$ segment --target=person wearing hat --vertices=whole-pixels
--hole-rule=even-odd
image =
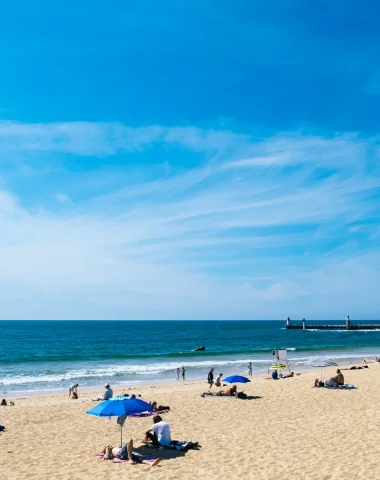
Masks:
[[[113,392],[111,388],[109,383],[108,382],[105,386],[106,391],[105,391],[103,396],[103,400],[108,400],[112,398],[113,396]]]

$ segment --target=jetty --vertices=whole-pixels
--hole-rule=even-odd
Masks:
[[[296,324],[292,323],[290,317],[287,318],[286,323],[286,329],[293,330],[375,330],[380,329],[380,323],[376,324],[372,323],[368,324],[364,323],[352,323],[349,315],[346,319],[345,323],[335,324],[307,324],[305,317],[301,323]]]

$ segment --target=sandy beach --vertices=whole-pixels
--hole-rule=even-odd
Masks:
[[[146,449],[139,441],[152,422],[151,418],[128,418],[124,427],[124,439],[133,438],[138,451],[159,455],[164,460],[157,466],[118,464],[93,458],[93,454],[102,450],[105,445],[117,445],[119,441],[119,428],[114,417],[110,420],[86,415],[86,411],[96,404],[90,400],[103,391],[80,393],[80,400],[71,400],[64,394],[15,398],[15,407],[0,407],[0,421],[7,429],[0,438],[0,478],[5,480],[38,479],[70,479],[125,478],[184,479],[200,478],[283,479],[357,479],[376,480],[380,478],[378,430],[380,423],[378,400],[380,393],[380,364],[370,364],[368,369],[357,371],[344,371],[346,382],[357,385],[357,390],[330,390],[313,388],[316,371],[305,373],[290,379],[274,381],[254,376],[251,384],[239,385],[239,389],[256,398],[251,400],[242,400],[231,398],[201,398],[200,394],[207,389],[206,381],[182,382],[145,386],[134,389],[144,400],[170,406],[172,411],[163,418],[171,425],[173,439],[198,441],[202,450],[183,452]],[[335,371],[334,367],[323,370],[324,378],[329,378]],[[113,389],[115,394],[121,393],[122,387]]]

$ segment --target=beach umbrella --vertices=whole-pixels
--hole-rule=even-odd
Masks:
[[[248,383],[251,381],[247,378],[242,376],[236,375],[232,375],[234,376],[230,376],[224,379],[225,382],[232,383]]]
[[[86,412],[86,414],[102,417],[118,417],[118,423],[121,428],[121,447],[122,445],[122,429],[127,416],[134,416],[138,414],[145,414],[148,412],[152,412],[153,406],[145,401],[135,398],[115,397],[113,398],[102,402],[93,408]]]
[[[284,364],[279,364],[275,365],[272,365],[270,368],[270,370],[279,370],[288,368],[288,366]]]
[[[314,368],[320,368],[321,370],[321,380],[322,378],[322,369],[328,367],[334,366],[338,366],[339,365],[335,362],[331,360],[324,358],[320,359],[316,359],[312,362],[309,364]]]

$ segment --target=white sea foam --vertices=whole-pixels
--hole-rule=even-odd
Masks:
[[[219,370],[239,370],[246,369],[249,362],[252,362],[254,370],[259,371],[263,371],[272,364],[273,356],[268,354],[268,358],[249,358],[234,360],[223,359],[215,360],[211,358],[181,364],[180,361],[176,362],[163,362],[139,364],[105,365],[99,368],[73,369],[61,372],[43,371],[35,375],[13,375],[9,374],[0,378],[0,385],[7,386],[13,386],[31,384],[56,384],[59,388],[59,385],[75,380],[89,381],[99,379],[106,378],[111,381],[112,377],[115,383],[127,379],[134,382],[141,380],[141,377],[160,377],[168,378],[172,374],[174,377],[174,372],[177,367],[185,366],[186,370],[194,377],[194,373],[207,371],[207,369],[213,367]],[[310,355],[298,356],[297,354],[289,355],[289,364],[295,367],[299,367],[303,366],[308,367],[310,363],[326,358],[336,361],[338,363],[347,363],[363,359],[364,354],[344,352],[340,353],[334,352],[326,352],[319,355]]]

